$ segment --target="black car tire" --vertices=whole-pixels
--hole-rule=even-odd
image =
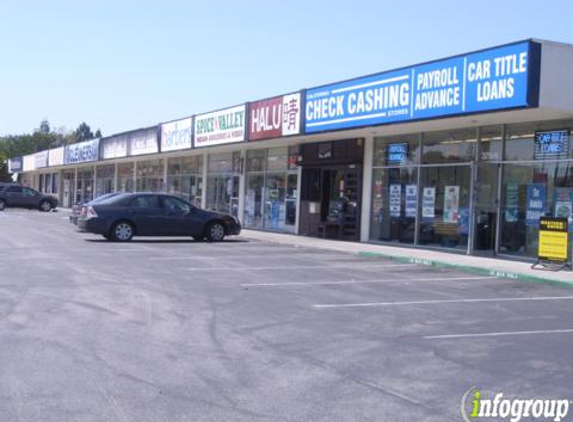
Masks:
[[[40,211],[44,212],[48,212],[52,210],[52,205],[49,201],[45,200],[44,200],[39,203],[39,207]]]
[[[134,226],[131,222],[127,221],[120,221],[115,223],[112,228],[109,236],[112,240],[122,242],[128,242],[132,239],[135,232]]]
[[[218,221],[213,222],[209,223],[206,229],[206,237],[209,242],[219,242],[224,240],[225,234],[225,229],[222,223]]]
[[[6,207],[6,202],[4,200],[0,200],[0,211],[4,211]]]

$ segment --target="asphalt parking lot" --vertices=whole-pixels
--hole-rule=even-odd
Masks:
[[[471,387],[522,397],[573,398],[573,290],[481,276],[330,251],[261,242],[239,237],[220,243],[198,243],[188,239],[137,239],[127,244],[107,242],[97,236],[77,232],[63,211],[48,213],[10,209],[0,214],[0,421],[60,422],[65,421],[303,421],[460,421],[460,398]]]

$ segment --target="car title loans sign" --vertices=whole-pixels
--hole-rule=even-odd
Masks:
[[[308,90],[306,94],[305,129],[307,133],[430,118],[520,107],[537,106],[537,99],[532,95],[539,83],[539,76],[530,86],[529,75],[539,64],[537,44],[529,42],[515,44],[457,57]]]
[[[301,98],[300,92],[295,94],[287,95],[250,103],[249,106],[249,141],[276,138],[284,136],[300,134]]]
[[[199,115],[195,116],[194,132],[195,136],[194,141],[194,147],[203,147],[244,141],[245,137],[246,105],[238,106],[206,114]]]

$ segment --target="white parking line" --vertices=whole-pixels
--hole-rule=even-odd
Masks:
[[[301,286],[305,287],[331,285],[344,285],[378,283],[401,283],[417,281],[460,281],[475,280],[494,279],[497,277],[487,276],[481,277],[464,277],[442,278],[417,278],[407,279],[409,278],[391,279],[353,280],[335,281],[307,282],[266,283],[249,283],[239,285],[242,287],[276,287]]]
[[[259,267],[245,266],[241,267],[233,266],[234,267],[229,266],[221,267],[223,266],[211,267],[190,267],[186,269],[189,271],[216,270],[226,270],[235,271],[244,269],[245,270],[281,270],[304,269],[327,268],[336,268],[345,267],[352,268],[357,265],[335,265],[331,264],[329,265],[301,265],[279,266],[264,266]],[[405,267],[416,266],[416,264],[397,264],[367,265],[361,264],[357,266],[372,268]]]
[[[506,302],[533,301],[548,301],[569,300],[573,300],[573,296],[556,296],[552,297],[524,297],[502,298],[490,298],[468,299],[438,300],[416,301],[394,302],[376,302],[360,303],[338,304],[314,304],[313,307],[318,309],[337,308],[370,307],[399,306],[418,305],[445,304],[468,303]]]
[[[557,329],[555,330],[545,330],[525,331],[503,332],[480,333],[468,334],[458,334],[440,335],[424,336],[423,339],[457,339],[464,338],[487,337],[512,336],[525,335],[552,334],[569,333],[573,333],[573,329]]]

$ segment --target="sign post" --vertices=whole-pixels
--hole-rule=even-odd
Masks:
[[[558,271],[567,268],[571,269],[571,264],[568,260],[569,256],[569,243],[568,218],[542,217],[539,220],[539,233],[538,260],[531,268],[536,268],[540,265],[544,268]]]

